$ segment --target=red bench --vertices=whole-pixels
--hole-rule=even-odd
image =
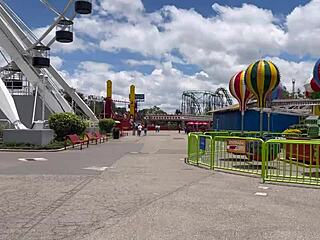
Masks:
[[[108,140],[107,136],[103,135],[98,132],[93,133],[95,134],[96,138],[100,140],[100,143]]]
[[[89,131],[88,133],[87,131],[86,136],[90,143],[90,140],[92,144],[95,140],[96,144],[98,144],[98,138],[91,133]]]
[[[64,141],[65,149],[66,149],[67,144],[67,140],[71,140],[69,141],[71,142],[73,149],[76,144],[80,144],[80,150],[82,150],[82,145],[86,144],[88,148],[89,144],[89,139],[85,140],[81,140],[79,136],[76,134],[70,134],[72,135],[67,135],[65,138],[65,143]]]

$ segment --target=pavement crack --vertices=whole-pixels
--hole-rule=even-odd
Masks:
[[[88,176],[69,191],[65,194],[59,198],[57,199],[51,204],[45,208],[36,215],[25,224],[20,229],[13,233],[13,236],[10,237],[10,239],[21,239],[30,231],[36,226],[60,207],[67,201],[70,199],[87,185],[94,179],[95,179],[95,176]]]
[[[129,208],[110,217],[105,220],[110,220],[114,218],[127,216],[131,216],[136,213],[140,210],[158,201],[171,195],[189,187],[213,175],[213,172],[202,177],[190,182],[183,185],[173,190],[159,196],[150,200],[147,200],[140,204],[134,207]],[[118,219],[114,224],[108,225],[109,228],[114,226],[118,224],[122,219]]]

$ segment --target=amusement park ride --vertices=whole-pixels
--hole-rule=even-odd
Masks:
[[[181,108],[182,114],[200,115],[204,115],[208,114],[208,112],[231,105],[232,105],[232,100],[228,92],[225,88],[218,88],[215,92],[207,91],[184,91],[182,95],[182,99]]]
[[[6,59],[7,65],[0,69],[0,74],[2,81],[0,81],[0,109],[6,116],[11,123],[13,123],[16,129],[25,129],[26,127],[21,123],[15,103],[11,94],[15,93],[21,95],[35,90],[35,95],[39,94],[49,111],[57,113],[62,112],[73,112],[72,108],[64,97],[62,92],[66,92],[90,120],[97,121],[97,117],[80,97],[76,92],[50,63],[49,53],[51,45],[56,41],[63,43],[69,43],[73,41],[73,34],[72,29],[73,21],[77,14],[90,14],[92,10],[92,4],[90,0],[68,0],[62,12],[59,12],[46,1],[42,0],[45,5],[57,15],[53,22],[41,36],[37,38],[24,22],[13,12],[5,2],[0,0],[0,46],[9,56],[11,60]],[[56,29],[56,34],[54,38],[47,40],[48,44],[44,44],[43,41],[53,29]],[[74,10],[72,16],[67,17],[67,13],[70,12],[73,6]]]

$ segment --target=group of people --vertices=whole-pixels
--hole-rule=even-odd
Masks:
[[[160,125],[155,125],[155,130],[156,132],[160,132]]]

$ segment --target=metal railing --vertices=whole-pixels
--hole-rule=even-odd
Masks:
[[[200,133],[190,133],[188,136],[188,163],[213,169],[221,169],[225,171],[231,171],[257,175],[261,177],[263,182],[277,182],[312,185],[320,185],[320,140],[296,140],[284,139],[288,135],[278,134],[273,134],[273,139],[264,141],[262,138],[254,137],[239,137],[233,136],[228,132],[208,132],[204,134]]]
[[[194,133],[189,133],[188,136],[188,157],[187,159],[189,163],[194,164],[198,164],[199,154],[199,150],[198,145],[199,147],[198,135]]]
[[[319,169],[320,147],[320,141],[310,140],[282,140],[274,139],[266,142],[265,145],[266,154],[264,162],[265,174],[262,176],[264,181],[282,182],[313,185],[320,185],[320,173]]]
[[[263,140],[258,138],[254,138],[248,137],[244,138],[242,137],[222,136],[218,136],[214,138],[214,168],[246,173],[250,174],[254,174],[261,175],[263,154],[264,154],[263,147]]]

